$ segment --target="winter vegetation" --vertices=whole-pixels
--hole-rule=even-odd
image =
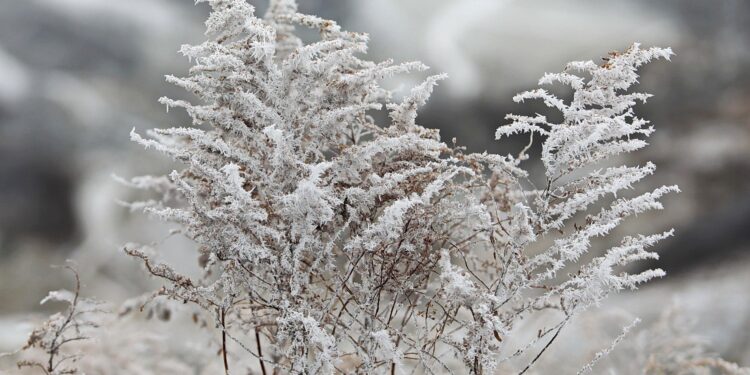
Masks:
[[[539,101],[549,108],[549,114],[509,115],[494,135],[500,141],[523,136],[529,144],[516,154],[469,153],[454,142],[443,142],[436,130],[417,124],[417,113],[445,75],[432,75],[403,95],[384,86],[384,79],[428,70],[421,62],[366,61],[368,35],[343,30],[333,21],[298,13],[294,0],[273,0],[262,19],[245,0],[201,0],[210,4],[206,43],[183,46],[180,50],[193,64],[186,77],[167,76],[167,81],[195,95],[195,101],[160,99],[167,108],[183,108],[193,120],[192,126],[155,129],[143,135],[132,131],[131,140],[173,158],[181,167],[165,175],[121,179],[127,185],[150,192],[152,199],[122,204],[178,226],[168,235],[189,237],[194,246],[199,276],[161,260],[158,246],[129,243],[122,249],[164,286],[124,304],[118,314],[108,313],[101,303],[80,298],[80,282],[72,292],[52,292],[46,300],[62,301],[69,307],[33,332],[17,366],[44,374],[119,373],[401,374],[412,373],[444,374],[549,373],[540,363],[564,345],[561,333],[611,295],[666,275],[661,269],[628,272],[634,262],[659,259],[652,247],[673,232],[625,235],[616,246],[598,250],[598,239],[609,237],[629,217],[663,208],[660,199],[679,190],[675,185],[637,193],[632,186],[655,172],[655,164],[621,165],[621,156],[644,148],[655,128],[633,110],[651,96],[634,90],[640,67],[654,60],[670,60],[671,49],[633,45],[622,52],[610,52],[602,62],[570,62],[562,72],[543,74],[538,88],[515,95],[514,102]],[[609,370],[645,374],[709,373],[748,374],[747,370],[709,354],[678,319],[666,313],[658,325],[631,338],[638,321],[620,326],[608,342],[577,365],[578,373],[596,373],[604,358],[616,365],[620,349],[633,359]],[[180,327],[191,324],[196,330],[174,333],[173,341],[190,331],[206,342],[191,351],[171,352],[150,331],[150,324],[131,317],[142,313]],[[544,168],[543,180],[530,175],[523,162],[538,155]],[[319,31],[319,40],[303,43],[297,33],[300,27]],[[569,94],[554,95],[563,86]]]

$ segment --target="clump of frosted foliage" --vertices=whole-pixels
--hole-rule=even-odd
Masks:
[[[426,70],[424,64],[365,61],[368,36],[342,30],[335,22],[297,13],[294,0],[272,0],[265,18],[257,18],[246,0],[206,0],[213,9],[206,24],[209,41],[180,48],[194,64],[186,77],[167,76],[167,80],[195,95],[195,101],[160,99],[168,108],[183,107],[192,118],[192,126],[150,130],[145,136],[132,132],[132,140],[170,156],[182,166],[164,177],[136,177],[131,185],[160,192],[162,199],[132,203],[133,207],[179,225],[181,233],[198,244],[197,258],[204,277],[190,277],[159,261],[149,248],[129,244],[124,250],[144,263],[149,272],[165,282],[154,294],[197,306],[213,318],[221,343],[224,370],[228,373],[390,373],[397,372],[490,374],[501,369],[528,372],[544,353],[553,352],[560,332],[580,311],[600,303],[608,295],[665,275],[659,268],[630,275],[623,268],[634,261],[658,258],[648,249],[671,232],[624,237],[619,245],[591,253],[592,241],[607,236],[629,216],[663,208],[658,199],[678,189],[672,185],[630,197],[624,191],[656,170],[653,164],[604,167],[618,156],[644,147],[654,128],[632,110],[650,95],[633,91],[638,68],[653,59],[670,59],[671,49],[631,47],[622,53],[612,53],[602,66],[589,61],[570,63],[563,73],[543,75],[539,85],[563,84],[573,90],[572,100],[563,100],[542,89],[520,93],[514,101],[539,100],[562,116],[558,123],[541,116],[509,115],[495,137],[524,134],[541,139],[544,181],[534,181],[521,166],[529,147],[516,156],[469,152],[442,142],[437,131],[417,124],[417,113],[444,75],[431,76],[398,101],[380,82],[395,75]],[[321,40],[304,44],[294,31],[299,27],[319,30]],[[372,114],[379,110],[387,111],[390,120],[380,124]]]

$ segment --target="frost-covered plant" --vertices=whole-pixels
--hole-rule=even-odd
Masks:
[[[20,368],[35,368],[48,375],[79,374],[77,362],[83,354],[68,348],[79,342],[92,339],[91,332],[98,328],[100,316],[106,312],[102,307],[102,303],[92,299],[80,297],[81,282],[77,270],[70,265],[63,266],[75,275],[75,289],[71,291],[63,289],[49,292],[48,296],[41,300],[41,305],[50,302],[63,302],[68,306],[64,312],[55,314],[32,332],[22,350],[39,352],[39,356],[21,360],[16,364]]]
[[[636,274],[624,273],[623,267],[635,261],[658,257],[647,249],[672,232],[628,237],[598,256],[586,258],[594,239],[609,235],[626,217],[662,207],[658,199],[677,187],[664,187],[628,199],[622,192],[654,171],[655,165],[600,167],[615,156],[642,148],[654,128],[633,113],[633,106],[650,95],[630,91],[640,66],[654,59],[671,57],[670,49],[632,47],[622,53],[612,53],[602,66],[589,61],[570,63],[563,73],[544,75],[539,84],[561,83],[573,89],[572,100],[566,101],[540,89],[517,94],[515,101],[538,99],[563,115],[559,123],[540,116],[509,115],[510,124],[498,128],[497,139],[519,133],[541,136],[546,179],[537,185],[520,165],[528,156],[528,147],[517,156],[474,153],[441,142],[438,132],[416,124],[416,114],[444,75],[431,76],[398,102],[379,82],[394,75],[427,69],[420,63],[370,62],[362,58],[367,49],[367,35],[343,31],[335,22],[297,13],[294,0],[272,1],[265,19],[256,18],[246,0],[208,0],[213,10],[207,22],[209,41],[180,49],[194,64],[187,77],[166,77],[196,96],[196,103],[162,98],[166,107],[183,107],[193,119],[193,127],[151,130],[146,138],[132,131],[132,140],[167,154],[184,165],[166,176],[134,178],[130,184],[162,193],[162,200],[132,203],[132,207],[179,224],[183,234],[196,242],[203,278],[192,278],[157,260],[148,248],[128,244],[124,252],[142,260],[149,272],[166,283],[154,294],[193,304],[212,314],[221,337],[223,367],[228,374],[240,359],[255,358],[255,371],[289,373],[390,373],[411,370],[430,373],[493,373],[498,367],[527,372],[577,313],[600,302],[610,293],[635,287],[664,273],[659,269]],[[556,319],[551,326],[538,325],[529,337],[518,326],[539,315]],[[321,40],[305,44],[294,34],[297,26],[319,30]],[[385,107],[390,123],[377,123],[372,113]]]
[[[107,310],[103,302],[81,296],[81,280],[78,272],[71,264],[64,267],[75,275],[75,286],[72,291],[64,289],[50,292],[40,303],[57,302],[64,303],[67,307],[61,312],[55,313],[31,332],[24,347],[13,353],[0,353],[0,359],[7,356],[17,356],[16,366],[22,374],[70,375],[93,374],[135,374],[144,375],[185,374],[207,365],[197,366],[190,366],[197,361],[207,363],[213,356],[205,345],[201,345],[201,351],[189,353],[191,357],[187,360],[185,354],[176,352],[181,348],[175,348],[167,343],[164,337],[156,332],[152,332],[147,322],[142,319],[131,319],[119,318]],[[161,313],[160,320],[168,320],[169,316]]]

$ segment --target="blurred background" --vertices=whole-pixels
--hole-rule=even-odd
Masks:
[[[676,54],[671,63],[657,62],[644,68],[639,89],[656,95],[638,110],[658,128],[649,148],[624,162],[654,161],[660,169],[638,189],[678,183],[683,192],[666,200],[666,211],[632,219],[622,231],[657,232],[676,227],[676,236],[658,247],[668,277],[648,285],[639,300],[626,293],[611,301],[649,319],[658,316],[665,301],[680,297],[683,308],[696,322],[696,331],[727,359],[750,366],[750,208],[750,2],[739,0],[581,1],[569,2],[530,0],[300,0],[300,11],[336,20],[349,30],[369,32],[371,39],[370,59],[422,60],[436,72],[448,72],[450,79],[441,84],[417,121],[424,125],[439,128],[446,143],[454,137],[471,151],[515,152],[517,144],[495,141],[493,134],[507,113],[542,111],[540,107],[516,105],[510,100],[516,92],[534,87],[542,73],[560,71],[569,60],[598,60],[612,50],[623,50],[633,43],[672,47]],[[118,253],[124,242],[158,243],[171,262],[195,263],[182,250],[192,244],[178,238],[165,238],[170,226],[126,210],[115,201],[132,199],[134,193],[114,182],[112,174],[126,177],[172,170],[168,161],[129,142],[129,130],[189,124],[186,115],[175,111],[167,114],[156,98],[187,96],[164,82],[163,75],[186,73],[188,61],[176,53],[182,43],[201,43],[208,6],[188,0],[0,0],[0,352],[20,346],[33,322],[27,312],[45,313],[37,303],[50,290],[69,286],[70,276],[48,266],[72,259],[79,264],[86,293],[117,302],[152,287],[137,264]],[[397,82],[407,88],[421,78],[416,75]],[[262,15],[267,3],[250,0]]]

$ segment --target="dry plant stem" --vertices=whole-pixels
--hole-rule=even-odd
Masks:
[[[73,301],[64,322],[59,329],[55,332],[55,336],[52,342],[51,348],[49,350],[49,358],[47,364],[47,373],[53,373],[57,365],[55,365],[54,358],[57,354],[61,346],[62,345],[75,339],[70,339],[59,342],[62,334],[68,327],[71,323],[76,312],[80,290],[80,278],[77,270],[68,265],[64,265],[63,267],[71,271],[75,278],[75,285]]]
[[[259,332],[257,325],[254,329],[255,333],[256,347],[257,347],[259,363],[260,365],[262,375],[266,375],[266,371],[265,364],[263,359],[263,355],[261,345],[261,340]]]
[[[556,340],[560,333],[567,323],[569,319],[569,317],[564,320],[557,329],[553,336],[540,351],[533,359],[518,375],[522,375],[528,371],[539,359],[546,350],[550,347],[552,343]]]
[[[227,350],[226,329],[227,329],[226,324],[225,318],[226,312],[225,308],[221,308],[220,313],[220,317],[222,332],[222,353],[223,363],[225,375],[229,375],[229,367]]]

